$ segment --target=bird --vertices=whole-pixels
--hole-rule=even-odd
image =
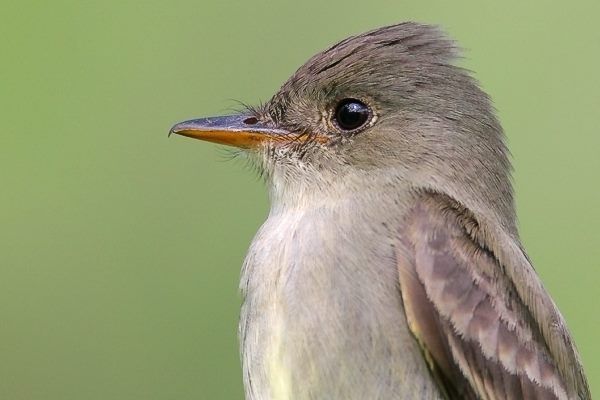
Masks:
[[[404,22],[351,36],[312,57],[291,76],[268,102],[233,115],[188,120],[174,125],[170,133],[235,147],[257,168],[267,184],[271,206],[268,216],[254,238],[242,267],[240,286],[242,298],[239,332],[245,399],[252,400],[381,399],[586,399],[592,398],[579,354],[563,317],[539,278],[519,238],[511,178],[512,168],[504,133],[490,99],[470,72],[456,64],[462,50],[438,25]]]

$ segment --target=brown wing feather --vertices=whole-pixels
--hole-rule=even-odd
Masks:
[[[545,333],[551,328],[539,325],[548,321],[539,321],[519,295],[519,291],[498,259],[477,235],[477,223],[467,211],[445,197],[435,195],[421,199],[409,214],[400,236],[402,245],[398,247],[399,279],[408,322],[411,330],[422,347],[433,374],[450,398],[513,399],[590,399],[589,391],[580,365],[576,365],[578,371],[569,370],[566,377],[563,359],[578,360],[577,355],[554,354],[552,349],[563,348],[575,353],[565,327],[560,327],[565,341],[561,346],[549,346]],[[575,383],[569,380],[572,375],[580,379]],[[559,313],[554,309],[547,312],[553,315]],[[543,292],[538,294],[546,300],[547,294]]]

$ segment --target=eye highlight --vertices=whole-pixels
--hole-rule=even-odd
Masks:
[[[365,125],[372,115],[371,109],[364,103],[356,99],[348,98],[340,101],[336,107],[334,115],[334,120],[336,124],[341,130],[349,132],[354,131]]]

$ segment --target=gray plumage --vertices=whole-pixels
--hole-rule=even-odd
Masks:
[[[510,164],[502,130],[488,99],[468,72],[452,64],[459,51],[436,27],[404,22],[349,38],[314,56],[290,78],[267,104],[253,111],[255,120],[296,137],[286,145],[268,141],[247,153],[262,169],[268,183],[272,205],[269,216],[252,243],[242,271],[241,288],[243,295],[240,337],[247,400],[370,399],[590,399],[590,393],[578,355],[562,317],[531,266],[518,238],[510,176]],[[347,133],[334,123],[336,105],[345,98],[358,99],[370,107],[371,116],[361,129]]]

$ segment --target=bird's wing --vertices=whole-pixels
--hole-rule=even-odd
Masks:
[[[518,245],[511,246],[490,240],[471,212],[445,196],[432,194],[420,198],[408,214],[399,235],[397,260],[402,297],[409,326],[421,348],[434,377],[449,399],[591,399],[589,390],[578,355],[561,316]]]

